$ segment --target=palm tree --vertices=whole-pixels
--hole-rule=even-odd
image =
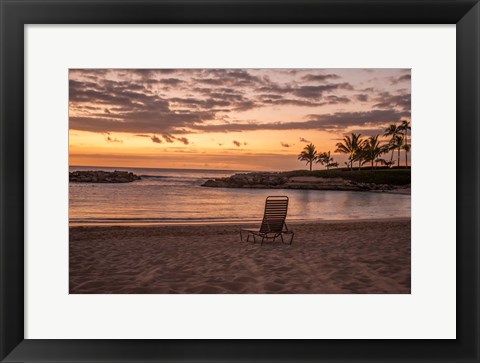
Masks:
[[[382,165],[389,167],[391,166],[393,162],[382,158],[377,158],[375,161],[375,163],[376,167],[379,162],[381,166]],[[388,151],[387,149],[386,151]]]
[[[327,170],[331,167],[337,167],[339,163],[333,162],[333,157],[331,157],[331,152],[329,151],[327,152],[323,152],[318,155],[317,160],[316,162],[326,166]]]
[[[326,165],[327,169],[332,168],[337,168],[339,164],[338,162],[333,162],[333,160],[332,158],[332,162],[331,162]]]
[[[392,161],[393,160],[394,150],[398,148],[398,167],[400,164],[400,150],[402,145],[403,139],[403,135],[402,131],[399,126],[395,125],[396,124],[391,124],[385,131],[383,135],[383,136],[387,137],[390,136],[388,147],[392,152],[390,161]]]
[[[305,161],[309,164],[310,168],[310,171],[312,171],[312,165],[315,160],[317,160],[317,151],[315,147],[311,142],[310,144],[306,145],[303,150],[298,156],[298,160]]]
[[[351,136],[344,136],[343,141],[336,144],[336,148],[335,152],[339,152],[341,153],[348,154],[349,167],[351,170],[353,166],[353,162],[357,160],[359,156],[360,146],[360,142],[361,144],[360,138],[361,134],[356,134],[352,133]]]
[[[385,152],[385,147],[381,146],[378,139],[379,135],[375,135],[377,136],[372,136],[363,142],[362,154],[364,163],[370,162],[372,170],[374,169],[374,161],[378,160],[379,156]]]
[[[402,120],[400,125],[399,128],[403,133],[403,148],[405,151],[405,165],[407,168],[408,164],[408,153],[410,149],[408,142],[408,130],[411,130],[410,122],[406,120]]]

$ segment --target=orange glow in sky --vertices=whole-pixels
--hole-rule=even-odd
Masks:
[[[69,141],[70,166],[95,166],[243,170],[288,170],[305,168],[296,158],[307,142],[313,142],[319,151],[331,151],[335,160],[342,164],[347,156],[334,153],[335,145],[343,136],[352,132],[360,133],[365,137],[382,133],[386,126],[404,119],[410,120],[410,104],[411,82],[409,69],[182,69],[174,70],[74,69],[69,72],[69,120],[70,124]]]

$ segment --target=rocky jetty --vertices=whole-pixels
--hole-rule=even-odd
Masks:
[[[201,186],[208,187],[237,188],[285,189],[335,190],[358,191],[394,191],[398,189],[403,189],[407,190],[410,186],[404,186],[400,187],[388,184],[367,183],[359,182],[338,177],[299,176],[289,176],[289,173],[243,173],[241,174],[235,174],[229,177],[213,179],[208,180]]]
[[[76,171],[72,172],[69,172],[69,182],[86,183],[127,183],[142,179],[141,177],[136,175],[131,172],[125,171],[115,171],[111,172],[103,171]]]

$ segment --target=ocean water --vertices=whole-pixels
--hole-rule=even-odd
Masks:
[[[213,188],[201,187],[202,183],[209,179],[228,176],[240,171],[228,171],[165,169],[70,167],[70,171],[81,170],[126,170],[142,176],[142,180],[123,184],[69,183],[69,215],[71,224],[176,223],[186,222],[195,223],[258,221],[262,219],[265,198],[270,195],[285,195],[289,197],[289,207],[287,220],[318,219],[329,220],[404,217],[410,217],[411,195],[363,192],[302,190]]]

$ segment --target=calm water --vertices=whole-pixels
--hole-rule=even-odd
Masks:
[[[256,220],[261,219],[266,195],[288,195],[290,201],[287,220],[302,219],[350,219],[404,217],[410,217],[411,196],[406,195],[360,192],[336,191],[242,189],[222,188],[208,188],[199,186],[207,179],[232,175],[234,171],[116,168],[71,167],[69,171],[80,170],[126,170],[145,176],[142,180],[124,184],[103,184],[69,183],[70,222],[82,224],[95,223],[133,223],[202,222],[218,222]]]

